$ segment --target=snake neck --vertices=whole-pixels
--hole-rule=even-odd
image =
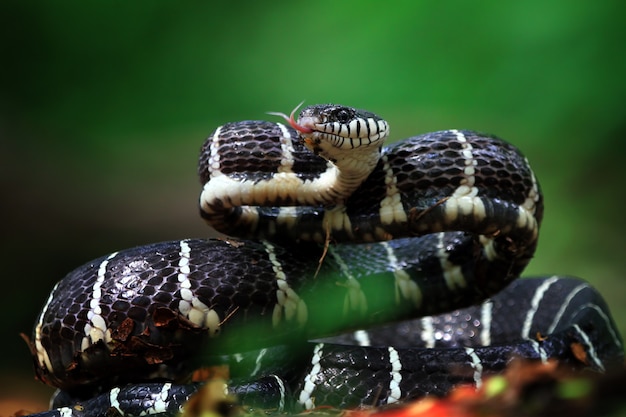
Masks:
[[[365,146],[352,149],[340,149],[325,142],[308,143],[305,137],[304,142],[309,151],[327,160],[326,170],[314,178],[303,180],[298,174],[288,170],[283,171],[279,170],[267,179],[248,179],[234,178],[217,170],[211,172],[210,178],[204,185],[200,200],[202,214],[209,223],[220,222],[228,211],[247,206],[248,212],[251,207],[271,207],[276,205],[276,201],[280,201],[283,206],[340,206],[361,186],[378,164],[381,153],[381,146]]]
[[[343,204],[348,197],[364,182],[375,168],[380,158],[381,150],[380,146],[373,148],[366,148],[352,149],[349,153],[344,150],[343,152],[334,152],[320,151],[316,148],[310,149],[315,153],[321,156],[328,161],[327,170],[316,179],[302,184],[302,191],[318,198],[315,203],[326,205],[336,205]]]
[[[360,150],[349,156],[342,157],[334,162],[329,161],[326,170],[313,180],[302,181],[297,175],[290,172],[277,172],[269,179],[260,181],[250,180],[236,181],[225,175],[217,173],[204,185],[199,204],[204,215],[216,215],[235,208],[245,206],[254,206],[265,207],[275,205],[276,198],[288,206],[340,206],[365,181],[377,164],[380,156],[380,149],[369,149],[367,153]]]
[[[386,121],[371,112],[338,105],[316,105],[305,108],[296,122],[294,116],[295,108],[289,117],[281,113],[274,113],[284,118],[291,125],[291,130],[282,125],[251,121],[238,124],[228,124],[220,127],[209,137],[202,151],[210,156],[205,168],[209,178],[203,174],[205,170],[201,168],[201,180],[206,179],[200,199],[201,215],[214,227],[224,224],[227,217],[240,217],[254,223],[257,214],[254,207],[276,207],[278,201],[282,207],[336,207],[344,205],[346,201],[361,185],[376,167],[381,155],[382,145],[389,132],[389,127]],[[236,160],[245,160],[244,155],[249,153],[259,166],[265,164],[270,165],[276,154],[280,155],[280,164],[272,169],[261,169],[256,176],[244,171],[233,170],[234,158],[229,165],[221,165],[221,147],[226,148],[223,152],[231,157],[238,155]],[[318,170],[319,174],[314,176],[304,176],[292,167],[307,161],[301,168],[305,171],[312,172],[323,166],[313,157],[294,157],[296,145],[307,148],[309,152],[328,161],[325,170]],[[262,136],[270,138],[274,147],[268,154],[268,146],[256,139]]]

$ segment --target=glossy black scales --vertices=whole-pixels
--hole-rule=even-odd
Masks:
[[[386,405],[429,394],[443,395],[459,381],[481,386],[484,375],[502,370],[515,356],[544,363],[553,358],[572,369],[605,370],[623,360],[623,343],[603,300],[585,282],[557,276],[514,282],[534,254],[544,211],[540,186],[524,155],[514,146],[494,136],[463,130],[448,130],[411,137],[383,149],[382,143],[389,133],[387,122],[370,112],[333,105],[317,105],[304,109],[298,119],[283,115],[288,124],[253,121],[229,123],[215,129],[202,147],[199,166],[202,189],[199,204],[202,217],[219,231],[241,239],[185,240],[159,243],[123,250],[97,259],[68,274],[53,290],[36,323],[30,343],[38,379],[65,390],[46,417],[176,414],[198,386],[186,384],[189,374],[199,365],[228,364],[233,376],[228,390],[253,405],[279,410]],[[406,319],[413,320],[368,331],[371,326]]]

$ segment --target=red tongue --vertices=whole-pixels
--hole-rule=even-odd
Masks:
[[[288,117],[284,113],[276,112],[270,112],[267,114],[279,116],[285,119],[289,124],[291,126],[298,131],[302,133],[309,133],[313,132],[313,129],[303,126],[299,125],[296,121],[294,117],[295,111],[304,103],[302,102],[296,106],[292,111]]]
[[[310,133],[314,131],[310,128],[299,125],[295,120],[294,117],[295,108],[291,113],[289,119],[287,119],[289,123],[293,128],[302,133]]]

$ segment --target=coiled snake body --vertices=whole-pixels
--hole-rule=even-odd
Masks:
[[[202,147],[199,172],[203,187],[200,202],[201,216],[218,231],[240,239],[186,240],[154,244],[118,252],[95,260],[73,271],[55,286],[36,323],[31,343],[38,379],[62,389],[48,415],[104,415],[111,407],[120,414],[175,414],[199,385],[183,383],[199,364],[229,363],[233,380],[228,388],[242,403],[277,409],[382,405],[430,394],[442,395],[461,381],[480,385],[484,374],[501,371],[513,357],[560,361],[601,371],[622,358],[622,343],[603,300],[590,286],[576,279],[554,277],[514,281],[534,254],[543,210],[542,194],[528,162],[515,147],[497,138],[468,131],[450,130],[413,137],[383,149],[382,144],[388,133],[388,123],[371,113],[343,106],[323,105],[304,108],[297,120],[283,115],[289,124],[254,121],[231,123],[217,128]],[[581,344],[586,354],[584,362],[572,352],[571,343]],[[398,325],[383,323],[411,319]]]

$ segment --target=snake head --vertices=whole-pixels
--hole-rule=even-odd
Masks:
[[[332,104],[315,105],[304,108],[300,113],[296,122],[294,114],[302,103],[300,103],[291,113],[289,117],[282,113],[269,113],[281,116],[295,129],[299,132],[306,147],[315,153],[333,162],[341,158],[341,151],[368,148],[373,149],[379,149],[389,133],[389,126],[385,120],[373,113],[347,106]]]

